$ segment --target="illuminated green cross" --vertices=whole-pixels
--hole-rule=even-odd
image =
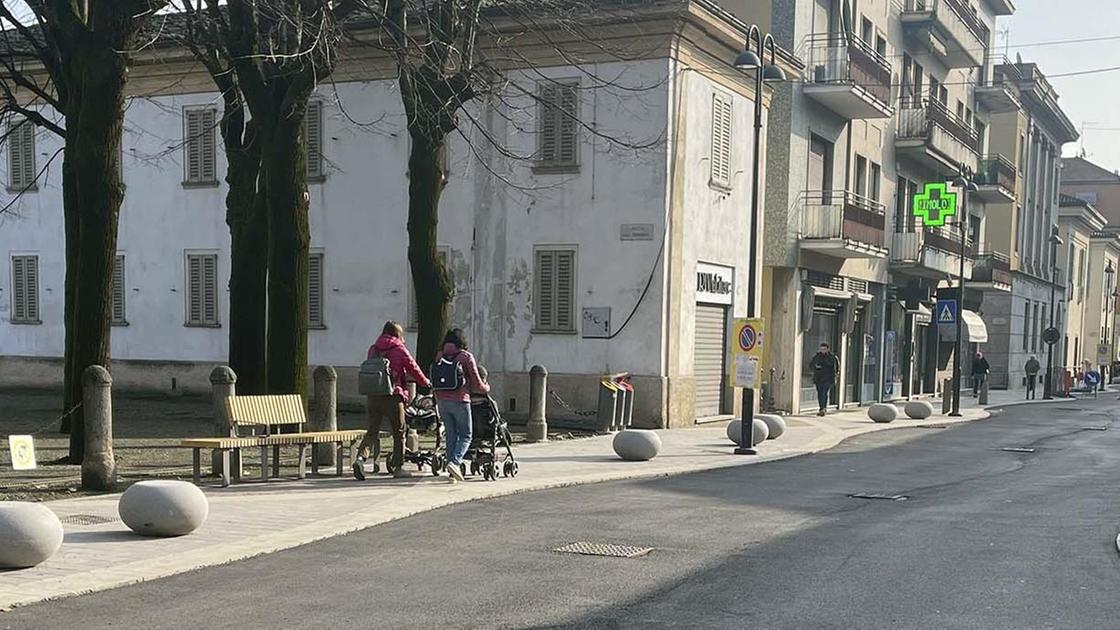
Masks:
[[[922,218],[923,225],[932,227],[943,226],[948,218],[957,215],[957,193],[949,192],[946,183],[936,182],[926,184],[922,193],[915,196],[913,202],[913,215]]]

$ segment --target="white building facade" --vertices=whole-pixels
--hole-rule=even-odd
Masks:
[[[574,410],[594,409],[601,374],[629,371],[636,387],[636,426],[680,426],[734,412],[734,397],[726,386],[724,336],[731,318],[745,315],[751,252],[749,235],[754,82],[729,66],[746,37],[746,24],[709,1],[664,2],[635,16],[646,52],[639,60],[591,57],[577,68],[556,54],[531,69],[511,70],[506,98],[479,101],[463,115],[462,135],[451,142],[450,173],[441,205],[439,241],[455,282],[452,323],[466,330],[506,412],[523,413],[528,406],[528,371],[535,363],[547,366],[551,390]],[[123,146],[126,195],[120,219],[112,340],[113,376],[118,387],[159,391],[205,391],[209,369],[226,361],[229,254],[222,147],[212,122],[222,104],[207,76],[191,62],[177,61],[180,77],[167,81],[168,64],[140,65],[132,72]],[[406,249],[408,135],[395,79],[381,63],[344,59],[332,85],[318,87],[309,116],[311,227],[310,363],[340,369],[340,397],[356,394],[354,372],[384,320],[415,321]],[[11,386],[60,382],[63,345],[63,242],[60,140],[39,129],[9,141],[0,170],[11,208],[0,219],[0,248],[7,256],[0,306],[0,381]],[[529,96],[548,89],[580,124],[543,127],[542,103]],[[547,135],[569,149],[542,161],[540,145]],[[17,195],[28,170],[39,175],[33,188]],[[788,73],[800,72],[793,56],[782,54]],[[550,416],[571,415],[551,399]],[[505,151],[528,159],[505,159]]]

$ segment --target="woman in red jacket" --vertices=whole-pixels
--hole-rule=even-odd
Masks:
[[[408,477],[412,475],[403,469],[404,443],[407,429],[405,419],[404,406],[409,398],[407,383],[411,381],[424,388],[431,387],[430,381],[419,367],[404,343],[402,326],[394,321],[387,321],[383,328],[382,334],[368,350],[367,358],[380,357],[388,360],[393,386],[393,393],[385,396],[367,396],[366,410],[368,430],[359,447],[359,454],[353,464],[354,476],[359,480],[365,480],[364,462],[369,457],[374,440],[378,440],[381,426],[387,420],[391,428],[393,441],[393,449],[388,468],[395,477]]]

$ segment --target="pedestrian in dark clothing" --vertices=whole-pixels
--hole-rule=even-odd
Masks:
[[[829,403],[830,394],[836,382],[839,371],[839,360],[830,350],[829,344],[822,343],[818,352],[814,357],[811,364],[813,372],[813,381],[817,391],[819,406],[818,416],[824,416]]]
[[[972,396],[977,397],[980,388],[986,381],[990,372],[990,364],[984,356],[982,352],[977,352],[972,364],[972,377],[973,391]]]
[[[1040,364],[1035,356],[1032,355],[1026,363],[1024,367],[1026,375],[1026,399],[1036,399],[1036,381],[1040,368]]]

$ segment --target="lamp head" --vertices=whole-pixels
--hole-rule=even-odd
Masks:
[[[779,67],[775,65],[767,65],[763,71],[763,80],[766,82],[783,82],[786,80],[786,76],[783,70]]]
[[[746,70],[759,68],[762,64],[758,55],[753,50],[744,50],[738,54],[733,64],[735,68],[742,70]]]

